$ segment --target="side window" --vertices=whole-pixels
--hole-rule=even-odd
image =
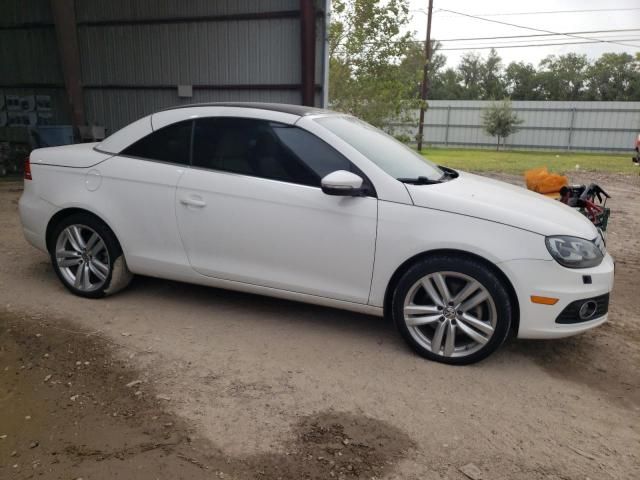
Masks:
[[[311,169],[315,173],[319,180],[328,174],[337,170],[343,170],[356,172],[356,167],[347,159],[325,142],[309,132],[299,128],[286,126],[283,128],[274,128],[274,131],[281,143],[287,148]]]
[[[179,164],[189,165],[190,161],[191,138],[193,125],[193,120],[179,122],[160,129],[139,140],[122,151],[121,154]]]
[[[331,173],[337,170],[345,170],[355,173],[363,178],[363,187],[368,191],[368,195],[376,196],[374,187],[363,172],[349,161],[349,160],[328,144],[311,133],[298,127],[273,128],[273,129],[283,145],[293,153],[315,173],[317,180],[315,185],[319,186],[322,178]]]
[[[293,126],[258,119],[213,117],[195,120],[192,166],[318,187],[322,178],[333,171],[340,170],[351,171],[363,176],[372,193],[374,191],[365,176],[347,159],[326,143],[309,132]]]
[[[317,174],[288,149],[284,147],[275,131],[282,128],[291,128],[282,124],[256,119],[215,117],[215,118],[197,119],[194,133],[193,166],[307,185],[319,186],[319,178]]]

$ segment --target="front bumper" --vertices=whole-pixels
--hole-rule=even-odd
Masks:
[[[614,275],[614,261],[608,253],[599,266],[585,269],[570,269],[563,267],[553,260],[515,260],[501,263],[499,266],[512,282],[518,297],[520,312],[520,319],[517,338],[534,339],[547,339],[571,336],[598,326],[607,320],[607,313],[587,321],[567,324],[556,322],[557,318],[570,303],[607,294],[613,289]],[[559,299],[555,305],[544,305],[531,302],[531,296],[551,297]],[[584,276],[589,276],[592,283],[585,283]]]

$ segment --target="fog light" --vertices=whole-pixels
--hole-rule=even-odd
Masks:
[[[595,297],[577,300],[567,305],[556,319],[556,323],[561,324],[574,324],[582,322],[591,321],[600,318],[608,312],[609,298],[609,293]]]
[[[588,300],[582,304],[579,310],[578,314],[581,320],[588,320],[594,317],[596,313],[598,308],[598,303],[593,300]]]

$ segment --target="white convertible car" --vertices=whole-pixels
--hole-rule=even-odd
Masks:
[[[577,334],[605,322],[615,266],[599,231],[583,216],[563,204],[518,187],[432,164],[384,133],[351,116],[302,106],[250,103],[219,103],[172,108],[144,117],[97,144],[83,144],[34,150],[25,166],[25,189],[18,205],[27,241],[50,255],[54,269],[65,287],[78,296],[98,298],[126,287],[133,273],[285,298],[392,318],[404,338],[415,351],[430,359],[452,364],[474,363],[496,350],[511,332],[521,338],[554,338]]]

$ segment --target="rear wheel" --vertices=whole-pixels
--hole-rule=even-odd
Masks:
[[[500,278],[490,269],[480,262],[469,258],[443,255],[424,259],[409,269],[401,278],[394,293],[392,307],[394,320],[403,337],[416,352],[429,359],[450,364],[470,364],[486,358],[503,343],[509,331],[512,313],[512,305],[507,291]]]
[[[76,295],[91,298],[99,298],[117,291],[127,286],[132,277],[128,269],[120,246],[114,234],[103,222],[89,214],[78,213],[65,218],[55,226],[50,244],[50,253],[53,266],[56,273],[66,288]]]

